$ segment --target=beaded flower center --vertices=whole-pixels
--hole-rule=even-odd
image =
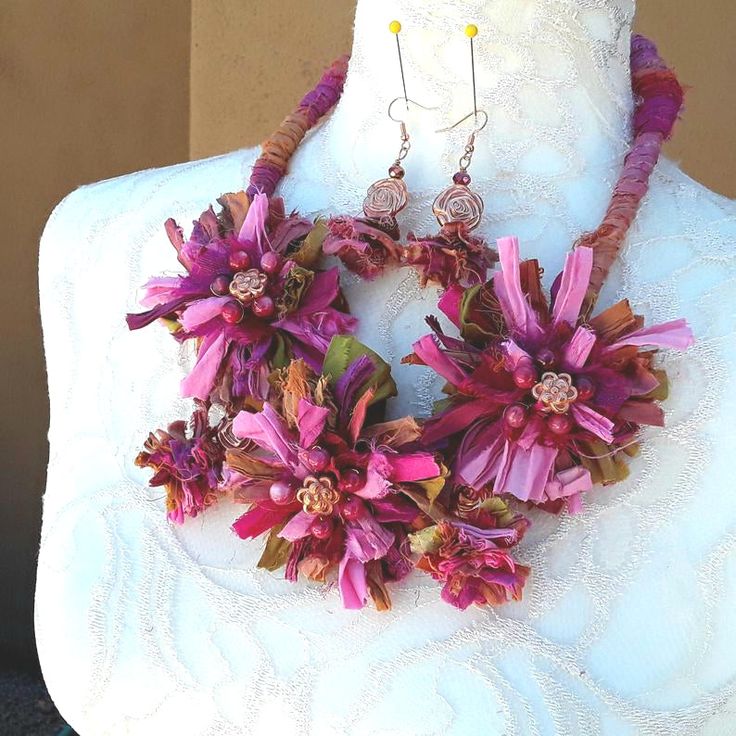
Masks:
[[[578,392],[572,383],[572,377],[566,373],[558,374],[550,371],[543,374],[540,382],[532,388],[532,395],[541,405],[542,411],[563,414],[567,413],[571,405],[578,398]]]
[[[230,283],[229,288],[230,294],[245,303],[249,303],[264,294],[268,281],[268,276],[257,269],[253,268],[243,272],[239,272],[235,273]]]
[[[335,489],[333,479],[326,476],[314,477],[316,476],[308,476],[303,480],[303,485],[296,494],[297,500],[302,504],[304,512],[309,514],[324,515],[328,515],[332,514],[334,507],[340,500],[340,493]]]

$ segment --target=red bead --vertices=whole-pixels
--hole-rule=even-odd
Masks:
[[[260,259],[260,267],[263,272],[272,275],[277,273],[281,269],[283,262],[282,257],[277,253],[273,251],[266,251]]]
[[[363,514],[365,510],[364,504],[360,498],[356,496],[351,496],[342,504],[341,511],[343,518],[348,521],[354,521],[360,518]]]
[[[465,171],[457,171],[453,176],[453,182],[458,185],[467,186],[471,183],[471,178],[469,174]]]
[[[331,535],[333,528],[332,520],[328,517],[321,516],[316,518],[310,528],[311,535],[318,539],[322,540],[326,539]]]
[[[242,305],[238,301],[232,300],[224,304],[221,310],[221,317],[229,324],[237,324],[244,318],[244,310]]]
[[[573,422],[567,415],[561,414],[556,414],[549,417],[547,421],[547,426],[552,433],[559,435],[563,435],[569,433],[573,426]]]
[[[278,505],[286,505],[294,501],[296,496],[294,488],[289,482],[282,480],[277,480],[270,486],[269,495],[273,502]]]
[[[397,164],[393,164],[388,171],[390,178],[401,179],[405,176],[405,171],[403,167]]]
[[[547,348],[543,348],[537,355],[537,360],[545,366],[550,366],[556,361],[556,357],[553,351]]]
[[[307,451],[305,460],[308,467],[315,472],[320,472],[324,470],[329,466],[331,459],[329,452],[323,448],[318,446],[315,446]]]
[[[526,424],[527,418],[527,409],[523,404],[515,403],[506,407],[503,414],[504,422],[510,427],[516,429],[520,428]]]
[[[596,385],[588,376],[581,376],[575,379],[574,384],[578,392],[578,398],[583,401],[587,401],[593,397],[596,391]]]
[[[210,289],[213,294],[217,296],[223,296],[229,294],[230,277],[222,274],[216,277],[211,283]]]
[[[275,312],[275,304],[272,298],[266,295],[264,295],[259,297],[253,302],[251,307],[253,314],[260,318],[267,318],[272,316]]]
[[[366,481],[365,476],[359,469],[350,468],[341,472],[340,478],[338,486],[340,490],[346,493],[355,493],[364,487]]]
[[[240,250],[231,253],[229,257],[229,266],[235,271],[243,271],[248,269],[251,264],[251,258],[247,252]]]
[[[537,373],[533,366],[529,363],[525,362],[518,365],[514,370],[512,376],[515,384],[522,389],[531,389],[537,382]]]

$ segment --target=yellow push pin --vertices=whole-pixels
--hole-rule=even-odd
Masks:
[[[470,43],[471,59],[472,81],[474,114],[477,120],[478,109],[477,104],[475,71],[474,54],[474,44],[473,42],[478,33],[478,27],[474,24],[468,24],[465,29],[465,34],[469,39]]]
[[[408,112],[408,101],[402,56],[399,35],[402,28],[401,24],[398,20],[394,20],[389,23],[389,29],[396,37],[397,50],[403,89],[407,110]]]

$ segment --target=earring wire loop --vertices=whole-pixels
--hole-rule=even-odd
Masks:
[[[485,110],[479,108],[479,110],[471,112],[453,124],[445,128],[439,129],[434,132],[441,133],[448,132],[456,128],[472,117],[477,119],[478,114],[483,116],[483,122],[480,126],[476,126],[473,133],[476,134],[483,130],[488,123],[488,115]]]
[[[405,124],[405,121],[399,118],[395,117],[392,113],[393,106],[399,101],[403,101],[407,103],[407,111],[408,109],[408,103],[410,103],[425,111],[430,111],[437,110],[437,107],[427,107],[409,98],[401,97],[401,96],[393,99],[389,105],[387,113],[389,118],[393,121],[399,124]]]

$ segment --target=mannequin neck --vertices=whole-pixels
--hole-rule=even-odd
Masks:
[[[525,138],[556,137],[565,145],[583,146],[597,158],[612,152],[609,145],[628,142],[631,101],[629,70],[629,42],[634,0],[607,0],[594,9],[583,0],[463,0],[459,3],[436,0],[358,0],[350,71],[341,107],[378,108],[383,115],[390,100],[403,94],[394,36],[388,32],[388,22],[397,17],[403,24],[401,38],[408,97],[426,105],[437,106],[438,127],[445,127],[472,111],[472,91],[469,41],[463,30],[470,21],[481,29],[474,42],[478,107],[489,112],[488,141],[491,146],[516,145]],[[457,139],[462,141],[469,131],[468,124],[457,130]],[[417,123],[428,129],[426,117]]]
[[[399,129],[385,114],[392,99],[403,95],[394,35],[387,28],[393,18],[402,22],[401,42],[408,98],[437,109],[430,113],[415,109],[405,115],[413,146],[404,163],[412,202],[403,215],[405,228],[422,231],[436,228],[428,202],[449,183],[472,127],[472,119],[448,133],[435,133],[472,112],[470,48],[464,29],[471,21],[480,29],[474,43],[478,107],[488,112],[488,125],[477,137],[475,154],[469,170],[474,187],[486,201],[486,215],[479,232],[489,239],[512,232],[534,247],[544,237],[549,248],[560,256],[583,231],[595,228],[605,210],[629,144],[632,103],[629,69],[630,30],[635,0],[603,0],[594,4],[581,0],[358,0],[352,56],[344,94],[330,120],[314,136],[320,162],[343,185],[324,202],[315,197],[313,210],[358,211],[367,185],[384,176],[399,148]],[[393,112],[403,117],[407,108],[397,102]],[[306,193],[300,197],[306,206],[313,202]]]

